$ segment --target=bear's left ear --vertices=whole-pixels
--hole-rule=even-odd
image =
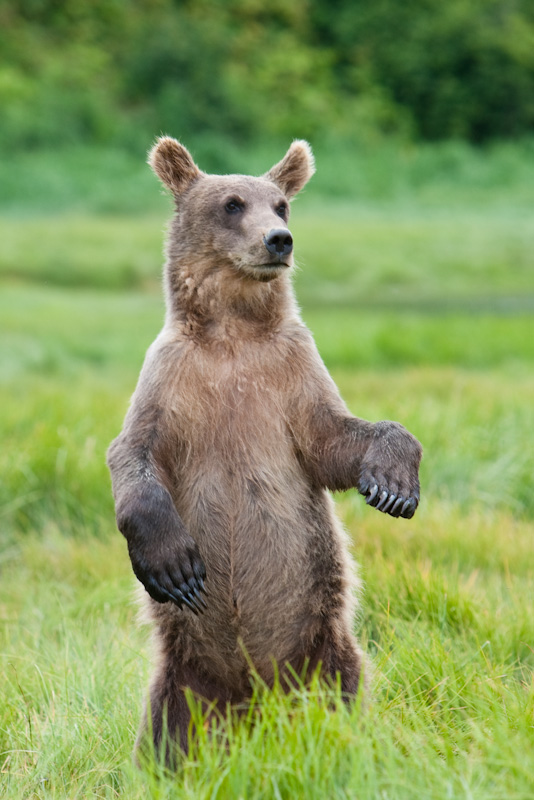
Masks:
[[[263,177],[275,183],[289,199],[298,193],[315,173],[315,166],[313,154],[310,146],[305,140],[295,140],[290,147],[283,159],[269,170]]]
[[[173,194],[177,198],[186,191],[189,186],[203,174],[197,166],[187,148],[172,137],[165,136],[158,139],[156,143],[149,153],[148,162],[161,181]]]

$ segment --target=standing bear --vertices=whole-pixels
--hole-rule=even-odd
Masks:
[[[296,308],[290,277],[293,260],[293,238],[288,228],[289,200],[303,188],[315,170],[308,143],[295,140],[282,160],[261,177],[205,174],[196,165],[187,149],[172,138],[162,137],[150,152],[149,164],[174,197],[175,211],[168,238],[165,274],[166,316],[163,330],[150,347],[121,433],[108,451],[118,527],[127,540],[133,571],[144,587],[148,613],[155,627],[157,662],[138,742],[151,732],[157,751],[165,741],[165,759],[173,763],[177,743],[187,752],[190,714],[184,691],[186,687],[224,710],[226,704],[242,703],[251,694],[250,664],[269,686],[279,673],[309,674],[318,667],[326,678],[338,679],[346,697],[357,693],[364,658],[352,631],[355,579],[345,536],[337,520],[328,491],[357,487],[370,505],[394,517],[412,518],[419,501],[418,471],[422,450],[418,440],[396,421],[368,422],[349,414]]]

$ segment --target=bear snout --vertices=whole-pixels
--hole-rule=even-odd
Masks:
[[[285,228],[278,228],[270,230],[263,240],[267,251],[272,255],[278,256],[278,260],[280,261],[291,253],[293,249],[293,238],[289,230]]]

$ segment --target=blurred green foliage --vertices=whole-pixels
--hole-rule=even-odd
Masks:
[[[403,138],[465,138],[476,142],[525,135],[534,127],[534,6],[530,0],[448,0],[414,0],[410,2],[350,0],[273,0],[268,4],[255,0],[92,0],[13,0],[0,6],[0,145],[11,148],[66,145],[81,141],[108,143],[120,140],[122,145],[137,149],[161,130],[187,138],[203,139],[203,147],[218,152],[221,138],[238,143],[302,136],[327,144],[338,140],[368,142],[393,134]]]
[[[480,147],[461,141],[410,143],[390,139],[370,147],[338,141],[335,146],[313,141],[317,171],[312,181],[296,199],[298,206],[323,205],[324,199],[349,201],[351,206],[390,208],[395,218],[413,211],[428,213],[449,209],[470,213],[474,208],[480,214],[496,211],[502,218],[532,216],[531,210],[534,205],[534,137],[518,141],[499,141]],[[50,146],[10,153],[8,158],[0,158],[0,215],[15,218],[62,213],[121,214],[141,216],[153,212],[163,217],[169,213],[169,202],[146,162],[145,154],[154,137],[154,132],[144,131],[135,153],[119,144],[78,144],[59,148]],[[290,142],[273,140],[238,146],[237,142],[200,135],[184,139],[200,167],[208,172],[230,172],[261,175],[283,156]]]

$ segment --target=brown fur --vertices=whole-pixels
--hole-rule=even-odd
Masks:
[[[165,718],[171,738],[187,749],[189,714],[182,689],[189,687],[208,700],[235,703],[247,698],[250,691],[249,663],[269,685],[274,679],[274,663],[300,671],[321,664],[324,675],[340,676],[343,690],[352,696],[358,689],[363,656],[352,632],[355,579],[346,541],[327,491],[356,486],[369,469],[407,497],[418,492],[417,470],[421,454],[419,443],[398,423],[370,423],[349,415],[296,309],[289,277],[292,255],[275,262],[265,248],[264,237],[273,229],[287,229],[287,198],[299,191],[314,171],[308,144],[295,142],[282,161],[261,178],[202,174],[184,147],[166,136],[151,151],[150,164],[175,197],[177,211],[170,230],[166,269],[167,320],[161,333],[150,348],[120,436],[112,444],[108,453],[119,528],[126,534],[134,568],[153,598],[146,595],[148,612],[155,626],[158,664],[149,696],[155,746],[161,743]],[[199,617],[160,594],[180,582],[179,570],[194,583],[193,566],[204,563],[206,568],[207,610]],[[239,213],[228,210],[228,199],[243,206]]]

